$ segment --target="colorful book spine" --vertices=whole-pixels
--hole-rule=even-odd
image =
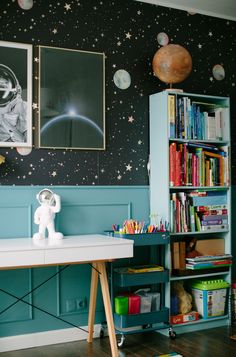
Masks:
[[[171,187],[175,186],[176,180],[176,143],[174,142],[170,144],[169,149],[169,175],[170,187]]]
[[[186,269],[196,270],[205,269],[212,269],[222,267],[227,267],[232,265],[232,261],[225,261],[224,263],[220,264],[216,264],[206,263],[194,265],[187,263],[186,265]]]
[[[213,255],[200,255],[193,258],[188,258],[187,256],[186,260],[189,262],[200,262],[204,261],[221,260],[226,260],[224,259],[230,260],[232,259],[232,255],[230,254],[217,254]]]
[[[223,220],[228,220],[228,215],[226,214],[206,214],[204,213],[201,217],[202,220],[205,221],[210,221],[216,219],[221,220],[225,221]]]
[[[219,219],[203,220],[201,218],[201,226],[206,226],[217,225],[221,225],[228,224],[228,219]]]
[[[210,232],[217,231],[215,232],[219,231],[224,230],[224,231],[229,229],[229,228],[228,224],[223,224],[221,225],[214,225],[200,226],[200,230],[198,231],[212,231]]]
[[[221,204],[217,205],[205,205],[195,206],[195,210],[198,212],[203,212],[210,211],[214,210],[212,211],[221,210],[227,210],[227,204]]]
[[[175,138],[175,95],[168,95],[168,110],[169,128],[169,134],[170,138]]]
[[[227,196],[225,192],[221,193],[223,192],[217,191],[219,192],[214,191],[214,193],[212,190],[212,195],[210,190],[206,196],[193,196],[192,199],[192,204],[195,206],[205,206],[212,205],[227,204]]]

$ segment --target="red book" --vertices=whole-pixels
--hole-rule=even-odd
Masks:
[[[181,186],[182,184],[182,175],[181,158],[182,154],[181,151],[177,151],[176,154],[176,167],[175,182],[175,186]]]
[[[169,149],[169,177],[170,185],[171,187],[175,186],[176,174],[176,143],[171,143]]]

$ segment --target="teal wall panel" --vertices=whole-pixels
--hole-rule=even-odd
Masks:
[[[32,278],[31,269],[21,269],[17,270],[11,270],[6,273],[5,271],[0,271],[0,297],[1,307],[0,311],[6,310],[5,312],[0,314],[0,331],[2,323],[10,322],[23,321],[32,319],[32,307],[22,302],[15,304],[16,299],[14,297],[10,297],[3,291],[7,291],[13,295],[17,295],[19,297],[23,297],[30,290],[32,290]],[[32,303],[32,296],[30,295],[24,298],[27,302]],[[8,310],[9,305],[13,306]]]
[[[65,269],[61,274],[49,279],[58,272],[61,267],[51,267],[28,269],[0,271],[0,287],[19,297],[24,296],[29,290],[34,288],[45,280],[50,279],[43,285],[25,298],[28,303],[32,303],[41,309],[39,310],[21,302],[5,312],[1,313],[2,309],[13,303],[15,299],[0,291],[0,333],[0,337],[58,329],[72,327],[65,323],[45,314],[42,310],[45,310],[76,325],[87,325],[87,319],[88,307],[82,310],[75,310],[77,300],[84,297],[89,303],[89,296],[91,267],[87,265],[73,265]],[[88,186],[84,187],[72,186],[50,186],[49,188],[61,196],[62,210],[56,217],[57,229],[66,235],[93,233],[101,233],[105,230],[110,230],[113,223],[121,223],[128,218],[133,218],[148,221],[149,217],[149,188],[145,186],[99,186]],[[31,238],[38,228],[33,221],[34,210],[39,206],[35,195],[44,187],[38,186],[0,186],[0,212],[1,216],[0,238],[9,238],[26,237]],[[104,320],[104,314],[101,293],[99,288],[96,311],[96,324]]]
[[[31,213],[31,205],[13,205],[9,206],[3,204],[5,203],[0,202],[0,210],[1,224],[0,231],[2,236],[6,238],[17,237],[30,237],[32,229],[31,218],[32,214]],[[17,226],[17,231],[15,230]]]

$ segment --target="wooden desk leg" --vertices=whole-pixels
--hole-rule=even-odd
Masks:
[[[112,355],[112,357],[118,357],[118,351],[116,338],[112,311],[108,283],[106,269],[105,262],[98,262],[97,265],[97,269],[99,270],[100,274],[100,280],[103,298],[104,305],[106,316],[108,331],[109,336]]]
[[[92,342],[93,338],[94,326],[94,321],[96,305],[97,292],[98,282],[98,270],[97,265],[98,264],[94,263],[92,265],[91,279],[90,296],[89,308],[88,325],[88,335],[87,342]]]

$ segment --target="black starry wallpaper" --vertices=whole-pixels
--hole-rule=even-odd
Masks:
[[[26,155],[21,154],[14,148],[0,148],[0,154],[5,157],[5,162],[0,167],[0,185],[148,185],[147,165],[149,146],[149,95],[167,88],[166,84],[159,81],[153,74],[151,63],[154,55],[167,38],[169,43],[182,45],[190,52],[193,62],[192,72],[185,81],[175,86],[189,92],[221,96],[231,96],[232,178],[235,183],[236,137],[235,123],[236,113],[236,80],[235,76],[236,62],[236,22],[149,4],[131,0],[122,1],[118,0],[35,0],[31,9],[22,9],[16,0],[1,0],[0,5],[0,40],[28,44],[49,46],[105,53],[105,110],[106,132],[106,149],[102,151],[91,150],[39,149],[34,146],[31,152]],[[32,104],[33,112],[37,111],[37,98]],[[213,70],[217,64],[220,69],[219,75]],[[33,123],[33,137],[35,134],[37,123]],[[22,5],[27,4],[31,1],[21,1]]]

